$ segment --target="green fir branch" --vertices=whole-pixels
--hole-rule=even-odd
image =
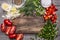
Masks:
[[[44,8],[41,6],[40,1],[41,0],[26,0],[26,2],[24,6],[25,7],[20,8],[20,13],[23,12],[26,14],[24,15],[33,15],[35,12],[35,14],[40,16],[41,15],[44,13]]]

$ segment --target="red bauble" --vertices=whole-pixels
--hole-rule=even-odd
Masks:
[[[9,35],[10,29],[11,31],[11,26],[8,26],[5,32],[5,34]]]
[[[16,30],[16,27],[14,26],[12,26],[10,31],[9,34],[14,34]]]
[[[22,40],[23,38],[23,34],[17,34],[16,40]]]
[[[16,34],[11,34],[13,35],[9,35],[9,39],[10,38],[13,39],[11,38],[16,38]]]
[[[5,19],[4,22],[7,26],[12,26],[12,22],[8,19]]]
[[[1,25],[1,31],[4,32],[6,31],[6,28],[4,23],[2,24]]]

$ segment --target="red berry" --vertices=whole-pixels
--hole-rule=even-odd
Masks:
[[[9,19],[5,19],[4,22],[7,26],[11,26],[12,24],[12,23]]]
[[[53,14],[52,13],[54,12],[53,9],[50,8],[49,11],[49,13]]]
[[[49,8],[46,8],[46,11],[49,11]]]
[[[50,20],[52,17],[52,15],[47,16],[49,17]]]
[[[16,34],[11,34],[13,35],[9,35],[9,39],[10,38],[13,39],[11,38],[16,38]]]
[[[47,15],[45,18],[45,20],[48,20],[49,19]]]
[[[54,11],[58,11],[58,9],[56,7]]]
[[[55,5],[53,4],[52,3],[51,8],[55,8]]]
[[[17,34],[16,40],[22,40],[24,35],[22,34]]]
[[[54,21],[55,20],[53,16],[51,19],[51,21]]]
[[[14,26],[12,26],[9,34],[14,34],[16,30],[16,27]]]
[[[54,18],[57,19],[57,15],[55,15]]]
[[[52,15],[56,15],[56,13],[54,11]]]
[[[53,20],[52,22],[53,24],[56,23],[56,20]]]
[[[4,32],[6,31],[6,27],[4,23],[2,24],[1,25],[1,31]]]
[[[51,7],[53,10],[53,11],[57,11],[57,7],[56,9],[55,5],[52,4]]]
[[[10,29],[11,31],[11,26],[8,26],[5,32],[5,34],[9,35]]]

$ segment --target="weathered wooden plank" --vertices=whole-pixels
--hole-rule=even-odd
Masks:
[[[52,0],[55,5],[60,5],[60,0]]]
[[[24,17],[20,17],[13,20],[14,25],[16,25],[17,29],[16,28],[16,33],[38,33],[42,28],[44,24],[44,22],[43,17],[34,17],[30,16],[26,16]]]

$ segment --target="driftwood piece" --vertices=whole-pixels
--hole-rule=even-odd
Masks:
[[[41,29],[42,29],[44,25],[44,21],[42,16],[40,17],[27,16],[22,16],[24,17],[19,17],[13,20],[13,24],[16,25],[17,29],[16,27],[16,33],[39,33],[37,32],[41,31]]]

